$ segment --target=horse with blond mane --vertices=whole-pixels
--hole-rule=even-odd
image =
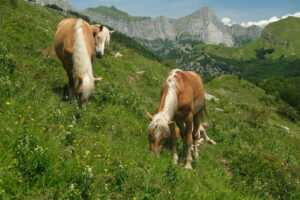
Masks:
[[[179,128],[181,137],[183,142],[186,159],[185,169],[192,169],[191,163],[192,161],[191,149],[194,141],[194,156],[197,160],[198,156],[197,141],[198,131],[203,114],[205,110],[205,100],[204,89],[201,78],[197,73],[189,71],[183,71],[176,68],[169,73],[163,85],[161,92],[159,105],[156,113],[153,117],[150,113],[146,112],[151,121],[148,127],[150,150],[156,153],[159,153],[164,139],[170,135],[171,135],[173,158],[173,163],[177,164],[178,159],[177,148],[177,139],[174,120]]]
[[[114,31],[109,31],[104,25],[90,25],[85,21],[81,19],[69,18],[63,20],[58,24],[55,36],[55,51],[63,66],[67,73],[69,81],[69,97],[73,99],[74,95],[81,103],[87,102],[94,93],[94,82],[100,81],[103,78],[94,78],[93,73],[93,68],[95,57],[100,58],[104,55],[105,44],[108,44],[110,40],[110,34]]]

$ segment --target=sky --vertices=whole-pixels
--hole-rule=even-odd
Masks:
[[[236,23],[246,26],[255,24],[258,25],[263,26],[269,23],[280,19],[289,15],[300,17],[300,0],[66,0],[69,2],[77,9],[82,10],[88,7],[96,7],[100,5],[109,6],[113,5],[120,10],[124,11],[133,16],[149,16],[153,18],[159,16],[165,16],[169,18],[178,18],[189,14],[205,6],[209,6],[213,9],[220,20],[229,25]]]

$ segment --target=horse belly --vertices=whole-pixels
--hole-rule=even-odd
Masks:
[[[194,102],[194,108],[193,115],[195,115],[201,110],[202,106],[199,102],[195,101],[197,102]]]

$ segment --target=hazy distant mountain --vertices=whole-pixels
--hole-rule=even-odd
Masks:
[[[84,10],[83,14],[89,16],[92,21],[102,22],[127,35],[134,38],[145,46],[157,53],[162,54],[168,54],[171,48],[179,48],[183,45],[188,44],[197,44],[201,43],[208,44],[221,44],[227,46],[236,46],[244,44],[258,38],[261,32],[261,28],[254,26],[247,28],[238,25],[234,25],[230,27],[220,22],[212,9],[208,7],[205,7],[198,10],[187,16],[176,19],[170,19],[163,16],[157,17],[153,19],[149,17],[133,17],[113,7],[100,6],[96,8],[89,8]]]

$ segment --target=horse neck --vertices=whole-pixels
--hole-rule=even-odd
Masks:
[[[86,98],[92,94],[94,89],[93,71],[92,67],[91,56],[90,56],[87,48],[86,39],[84,33],[84,25],[82,21],[83,20],[78,20],[75,25],[75,41],[72,48],[73,52],[72,57],[73,55],[73,60],[75,75],[75,83],[77,86],[79,82],[78,79],[78,75],[82,76],[83,78],[83,84],[82,82],[83,90],[83,95],[87,97]]]
[[[173,120],[176,109],[177,111],[178,103],[178,99],[176,89],[176,81],[174,77],[175,76],[171,74],[167,79],[165,83],[165,85],[162,91],[161,99],[157,112],[157,114],[164,114],[167,118],[168,122],[169,121]]]

